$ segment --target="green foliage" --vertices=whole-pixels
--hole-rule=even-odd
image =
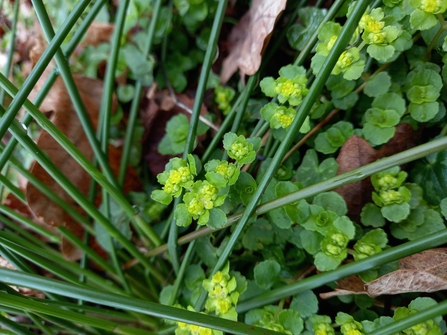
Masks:
[[[255,309],[248,312],[245,317],[245,323],[255,325],[281,333],[292,335],[297,335],[301,334],[303,327],[303,320],[298,312],[291,309],[282,310],[278,310],[277,306],[269,305],[261,309]]]
[[[279,276],[281,270],[281,266],[276,261],[272,260],[265,260],[256,265],[254,269],[254,277],[257,285],[264,289],[268,289],[275,284]]]
[[[292,25],[287,31],[287,37],[288,41],[292,48],[301,51],[306,45],[308,40],[314,33],[318,28],[323,19],[325,14],[323,10],[315,7],[305,7],[298,10],[298,14],[300,18],[300,23]]]
[[[233,133],[226,133],[224,137],[223,144],[224,148],[227,150],[229,157],[235,160],[240,165],[251,163],[256,157],[256,152],[259,148],[261,144],[261,138],[251,138],[247,139],[242,135],[238,136]]]
[[[330,178],[334,176],[337,173],[338,165],[334,158],[327,158],[320,163],[319,162],[317,154],[314,149],[309,149],[304,156],[301,164],[298,168],[296,172],[295,177],[299,183],[300,183],[304,186],[309,186]]]
[[[165,131],[166,132],[158,146],[158,150],[161,154],[166,155],[173,155],[178,154],[183,152],[185,147],[189,126],[189,122],[185,114],[178,114],[174,116],[167,122]],[[208,131],[209,127],[203,123],[199,123],[196,134],[198,136],[202,135]]]
[[[373,146],[380,145],[389,141],[393,136],[395,132],[395,127],[399,122],[405,111],[405,100],[395,93],[385,93],[377,96],[371,104],[372,108],[368,109],[365,114],[365,122],[362,131],[364,136]]]
[[[230,87],[217,86],[214,90],[215,97],[214,100],[216,103],[218,108],[226,115],[230,112],[231,108],[231,103],[235,95],[235,90]]]
[[[353,126],[350,122],[340,121],[333,125],[328,129],[324,132],[320,133],[315,140],[315,150],[316,150],[325,154],[333,153],[339,149],[354,132],[353,130]]]

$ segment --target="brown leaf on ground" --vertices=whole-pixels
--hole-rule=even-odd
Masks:
[[[61,78],[58,78],[40,109],[44,112],[52,112],[51,120],[91,162],[93,158],[93,152]],[[91,179],[88,173],[45,131],[42,131],[38,139],[37,144],[43,151],[47,153],[50,159],[84,196],[88,195]],[[84,232],[82,226],[71,217],[65,211],[43,194],[29,182],[26,189],[27,203],[35,216],[48,225],[55,226],[64,226],[82,240]],[[99,80],[79,76],[75,76],[75,82],[94,128],[96,128],[103,89],[103,83]],[[38,163],[34,162],[29,171],[80,213],[84,214],[83,210]],[[138,178],[135,169],[128,168],[124,190],[139,190]],[[61,246],[61,250],[65,257],[72,260],[79,259],[80,252],[63,238]],[[118,173],[121,154],[120,149],[109,146],[109,159],[112,170],[116,174]],[[116,109],[117,101],[114,97],[112,110]],[[100,204],[100,198],[96,198],[95,204]]]
[[[320,298],[329,298],[335,296],[351,294],[367,294],[372,297],[387,294],[391,295],[404,293],[417,292],[424,292],[428,293],[443,290],[447,290],[447,248],[431,249],[403,258],[399,262],[399,270],[391,272],[368,283],[364,284],[357,275],[347,277],[337,282],[337,287],[334,291],[320,294]]]
[[[143,101],[142,120],[145,131],[143,138],[143,155],[149,169],[153,175],[163,172],[167,163],[174,156],[163,155],[158,152],[158,145],[165,134],[166,123],[175,115],[182,113],[190,119],[190,114],[176,104],[174,99],[172,98],[167,90],[161,90],[151,94],[149,99]],[[194,107],[194,99],[190,98],[185,94],[176,94],[176,99],[190,109]],[[201,110],[201,116],[209,113],[203,104]]]
[[[259,68],[262,58],[262,53],[268,43],[270,36],[279,15],[285,8],[287,0],[253,0],[251,9],[241,18],[239,22],[233,29],[229,37],[229,42],[231,46],[231,52],[223,62],[223,66],[221,74],[221,82],[226,83],[235,72],[239,68],[242,73],[246,75],[254,75]]]
[[[87,30],[85,38],[80,45],[82,47],[89,45],[96,46],[102,43],[109,42],[113,33],[114,29],[114,25],[109,23],[94,21]]]
[[[335,290],[331,292],[320,293],[320,298],[327,299],[336,296],[355,294],[366,294],[364,286],[364,282],[356,275],[352,275],[354,276],[349,276],[340,280],[336,281],[337,286]]]
[[[368,164],[374,161],[378,158],[377,151],[371,147],[367,141],[353,134],[345,143],[342,147],[336,160],[338,164],[338,169],[337,174],[342,174],[357,168]],[[360,214],[362,208],[367,202],[371,201],[371,194],[373,190],[369,177],[360,181],[343,185],[335,189],[344,199],[347,203],[349,215],[352,219],[357,220]]]
[[[373,149],[366,140],[354,135],[349,138],[341,148],[340,152],[337,158],[338,168],[337,175],[350,171],[373,162],[380,158],[386,157],[408,149],[414,147],[419,142],[419,132],[414,131],[412,127],[408,124],[401,124],[396,127],[395,135],[385,144],[378,150]],[[354,183],[341,186],[335,189],[345,200],[347,204],[349,215],[354,221],[358,221],[362,208],[366,203],[371,201],[371,194],[373,190],[369,177]]]

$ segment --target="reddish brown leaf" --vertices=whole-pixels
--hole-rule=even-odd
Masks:
[[[377,152],[371,147],[367,141],[355,135],[349,138],[342,147],[337,158],[338,168],[337,174],[341,174],[370,163],[377,159]],[[372,186],[370,182],[370,177],[357,182],[341,186],[335,189],[346,201],[351,218],[357,220],[364,204],[371,200]]]
[[[337,285],[336,289],[334,291],[330,292],[321,293],[320,296],[323,299],[327,299],[335,296],[355,294],[366,294],[364,286],[364,282],[356,275],[352,275],[354,276],[349,276],[340,280],[336,281]]]
[[[287,0],[277,0],[273,1],[267,0],[253,0],[251,9],[241,18],[239,22],[233,29],[229,37],[229,41],[231,45],[231,52],[223,62],[223,66],[221,76],[221,82],[226,83],[236,71],[238,67],[242,73],[248,75],[254,75],[261,65],[262,53],[266,46],[279,14],[285,9]]]
[[[43,112],[53,112],[51,120],[88,159],[92,160],[93,153],[70,99],[67,91],[60,77],[41,106]],[[90,176],[46,131],[42,131],[37,142],[38,146],[46,153],[52,161],[61,171],[77,188],[84,196],[88,195],[90,184]],[[29,182],[26,191],[27,202],[34,215],[46,224],[56,226],[64,226],[82,240],[83,236],[83,228],[61,208],[45,196]],[[94,127],[96,127],[101,101],[103,86],[101,81],[84,77],[76,76],[75,81],[80,94]],[[82,209],[38,163],[34,162],[30,170],[39,179],[70,205],[83,215],[84,213]],[[136,190],[140,188],[135,169],[129,168],[127,172],[124,191]],[[72,260],[77,259],[81,253],[63,238],[61,246],[61,250],[65,257]],[[112,169],[117,175],[121,154],[120,149],[109,146],[109,161]],[[113,102],[114,110],[117,102],[115,97]],[[100,197],[95,202],[100,204]]]

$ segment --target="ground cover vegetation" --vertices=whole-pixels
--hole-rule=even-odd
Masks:
[[[0,1],[0,113],[0,170],[0,334],[149,334],[206,335],[230,334],[353,335],[438,335],[447,333],[444,317],[447,313],[447,250],[444,246],[447,236],[447,118],[446,114],[447,52],[447,0],[315,1],[217,0],[24,1]]]

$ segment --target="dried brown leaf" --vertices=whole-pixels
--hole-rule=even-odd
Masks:
[[[337,282],[337,287],[335,291],[319,294],[323,298],[329,298],[335,296],[350,294],[367,294],[372,297],[386,294],[390,295],[413,292],[424,292],[428,293],[443,290],[447,290],[447,248],[437,248],[428,250],[403,258],[399,262],[399,270],[394,271],[363,285],[363,283],[357,275],[347,277]]]
[[[242,73],[246,75],[254,75],[259,68],[262,58],[262,53],[268,43],[269,37],[273,29],[279,15],[285,8],[287,0],[253,0],[251,9],[241,18],[239,22],[233,29],[229,37],[229,41],[231,46],[231,52],[223,62],[221,77],[223,83],[227,82],[236,71],[238,67]]]
[[[365,285],[365,287],[369,296],[374,297],[385,294],[397,294],[413,292],[433,292],[447,289],[447,280],[439,277],[428,272],[417,270],[398,270],[379,278]]]
[[[93,160],[93,152],[64,84],[61,78],[58,78],[40,108],[44,112],[52,112],[51,120],[89,160]],[[37,141],[37,145],[47,154],[50,159],[58,168],[76,187],[84,196],[88,195],[91,179],[88,173],[43,129]],[[34,215],[47,225],[54,226],[64,226],[75,235],[82,240],[83,236],[82,226],[71,217],[60,207],[43,194],[32,184],[28,183],[26,189],[27,202]],[[103,89],[102,81],[75,75],[75,83],[94,127],[96,127]],[[40,164],[34,162],[29,171],[81,214],[85,214],[83,210],[43,168]],[[80,257],[80,252],[64,239],[62,239],[61,250],[67,259],[74,260]],[[42,77],[35,89],[38,90],[46,77]],[[110,146],[109,151],[112,158],[117,154]],[[113,103],[115,109],[117,102],[115,97]],[[130,173],[131,177],[135,178],[135,174]]]
[[[341,174],[370,163],[377,159],[377,151],[371,147],[367,141],[353,134],[343,145],[337,158],[338,168],[337,174]],[[371,200],[371,194],[373,190],[369,177],[360,181],[354,183],[343,185],[335,189],[345,200],[347,204],[350,216],[355,220],[359,217],[362,207]]]

